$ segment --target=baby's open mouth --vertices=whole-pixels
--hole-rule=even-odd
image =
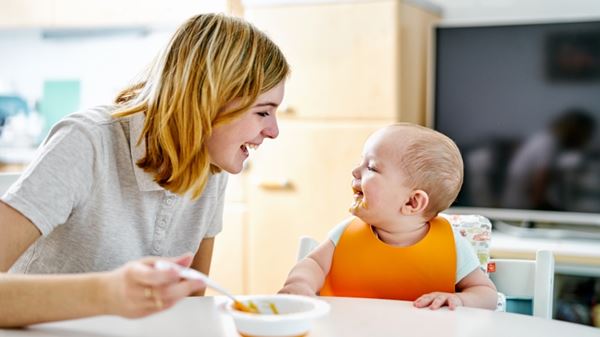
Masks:
[[[350,212],[354,212],[360,208],[367,208],[367,204],[365,199],[364,201],[364,196],[362,192],[355,189],[353,189],[354,193],[354,199],[353,203],[350,208]]]

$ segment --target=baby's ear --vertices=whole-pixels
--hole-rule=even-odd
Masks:
[[[409,198],[402,208],[402,213],[405,215],[416,215],[423,212],[427,207],[429,203],[429,196],[425,191],[421,190],[413,190],[410,195]]]

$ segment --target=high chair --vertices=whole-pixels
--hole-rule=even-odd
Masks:
[[[472,244],[480,262],[480,267],[493,281],[498,291],[498,302],[496,311],[502,311],[526,314],[548,319],[552,319],[554,268],[554,258],[552,252],[545,250],[537,251],[536,260],[499,259],[490,259],[489,252],[489,244],[491,236],[491,223],[487,218],[477,215],[451,215],[441,214]],[[306,236],[301,236],[297,259],[299,260],[305,257],[318,246],[318,242],[313,238]]]
[[[500,296],[505,296],[505,302],[506,308],[502,311],[530,314],[537,317],[552,319],[554,268],[554,257],[552,252],[547,250],[540,250],[536,252],[536,260],[498,259],[491,259],[489,267],[489,276],[496,286]]]
[[[538,251],[535,260],[507,259],[490,259],[491,223],[488,218],[478,215],[452,215],[443,213],[439,215],[446,218],[457,231],[471,243],[480,261],[480,268],[487,274],[494,283],[498,291],[498,298],[497,311],[503,311],[533,315],[537,317],[552,319],[552,314],[554,279],[554,258],[551,251]]]

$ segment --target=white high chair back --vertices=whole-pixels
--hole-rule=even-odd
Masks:
[[[9,173],[0,173],[0,196],[2,196],[8,189],[18,178],[20,175],[20,173],[15,173],[11,172]]]
[[[532,312],[533,316],[549,319],[552,319],[553,292],[554,286],[554,258],[551,251],[543,250],[537,251],[536,260],[494,259],[489,259],[489,245],[491,230],[491,224],[488,219],[481,216],[467,215],[452,215],[447,218],[455,228],[461,232],[473,246],[484,270],[490,277],[498,289],[498,300],[497,311],[506,311],[520,313],[529,312],[528,305],[532,300]],[[301,236],[297,259],[298,261],[305,257],[318,246],[319,242],[309,236]]]
[[[554,258],[551,251],[538,251],[535,260],[507,259],[490,259],[490,249],[492,230],[492,225],[488,218],[478,215],[439,214],[448,220],[451,224],[473,247],[480,261],[481,269],[488,274],[496,286],[499,293],[497,311],[506,311],[510,312],[532,314],[533,316],[551,319],[552,315],[554,271]]]
[[[536,260],[498,259],[493,259],[490,261],[489,276],[496,286],[498,291],[506,296],[506,311],[513,312],[521,312],[520,304],[528,301],[532,301],[532,312],[533,316],[549,319],[552,318],[553,297],[554,283],[554,267],[555,265],[553,253],[547,250],[540,250],[536,252]]]

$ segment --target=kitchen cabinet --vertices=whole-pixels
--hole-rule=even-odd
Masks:
[[[438,15],[409,2],[394,0],[378,1],[299,2],[300,5],[280,5],[249,7],[245,9],[245,18],[263,30],[280,46],[292,67],[292,74],[286,86],[286,116],[297,118],[340,119],[376,119],[399,120],[424,124],[429,59],[432,55],[429,51],[432,25],[439,19]]]
[[[286,86],[286,102],[290,113],[299,118],[324,118],[328,119],[353,118],[384,118],[393,119],[397,111],[396,93],[398,88],[395,75],[398,70],[397,51],[394,46],[399,33],[392,27],[395,23],[395,14],[392,1],[372,3],[345,3],[333,5],[315,5],[251,8],[246,10],[246,18],[263,30],[280,46],[292,67],[292,74]]]
[[[223,229],[216,237],[213,251],[213,255],[209,274],[211,278],[234,294],[243,294],[247,293],[248,276],[247,271],[248,262],[246,253],[248,249],[248,211],[245,194],[247,181],[246,169],[241,174],[235,175],[230,175],[227,188],[223,219]],[[207,289],[206,295],[217,295],[218,293],[211,289]]]
[[[373,1],[301,1],[247,5],[244,9],[245,18],[267,33],[282,49],[292,68],[291,76],[286,84],[286,96],[278,114],[280,133],[278,139],[265,141],[257,151],[252,151],[246,167],[240,175],[231,176],[228,190],[223,232],[217,236],[210,277],[237,293],[273,293],[280,289],[289,271],[295,263],[299,240],[303,234],[324,241],[329,230],[340,221],[349,216],[348,210],[352,202],[351,171],[360,160],[364,142],[369,135],[380,127],[399,121],[405,121],[424,124],[426,119],[427,90],[430,53],[429,48],[432,25],[438,20],[438,15],[411,3],[393,0]]]
[[[352,202],[351,171],[360,160],[363,144],[370,133],[388,123],[365,121],[331,122],[320,122],[297,120],[286,120],[280,122],[280,137],[273,142],[265,142],[255,154],[248,172],[249,179],[248,198],[249,221],[248,269],[248,288],[250,293],[272,293],[280,289],[289,271],[296,261],[299,239],[304,234],[324,241],[328,231],[337,223],[349,216],[348,210]]]
[[[247,209],[245,205],[238,203],[234,203],[228,202],[225,207],[222,232],[216,236],[210,272],[209,274],[211,278],[234,294],[242,294],[246,293],[247,275],[245,267],[247,265],[245,253],[247,249]],[[206,292],[209,295],[218,294],[211,289]]]
[[[55,28],[59,29],[72,28],[125,27],[129,26],[169,24],[176,25],[195,14],[205,12],[226,12],[233,0],[213,0],[209,1],[193,0],[173,0],[169,1],[157,0],[122,0],[118,1],[96,0],[4,0],[0,13],[0,28],[6,29],[23,28]]]
[[[374,131],[382,126],[401,121],[425,124],[426,116],[432,25],[440,18],[436,13],[413,2],[392,0],[366,1],[305,1],[248,5],[244,12],[245,18],[267,33],[280,47],[291,65],[292,73],[286,85],[286,97],[279,113],[280,134],[277,140],[265,142],[252,157],[252,162],[248,170],[246,201],[248,211],[247,289],[248,293],[273,293],[280,289],[289,271],[295,263],[300,236],[309,235],[321,241],[335,224],[349,216],[348,209],[352,202],[351,171],[360,160],[364,141]]]

